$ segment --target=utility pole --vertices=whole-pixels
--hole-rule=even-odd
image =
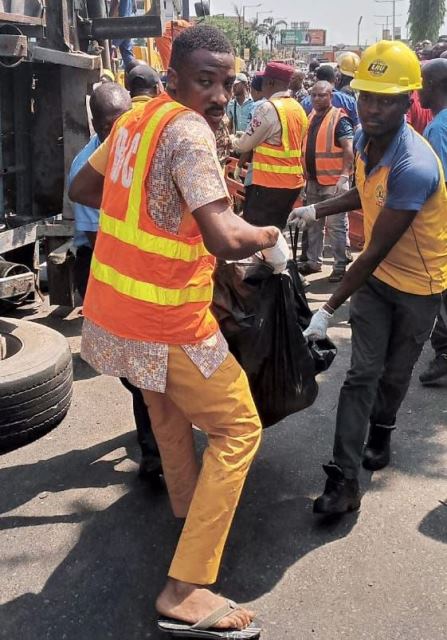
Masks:
[[[376,25],[381,26],[382,26],[382,38],[383,36],[384,30],[385,28],[388,34],[389,32],[389,20],[393,18],[393,16],[388,14],[389,15],[375,15],[376,18],[382,18],[386,20],[386,23],[376,23]],[[393,29],[393,33],[391,39],[392,41],[394,38],[395,26]],[[403,14],[398,14],[398,16],[394,16],[394,19],[401,16]]]
[[[397,2],[401,2],[404,0],[376,0],[374,1],[380,4],[384,3],[388,4],[392,4],[392,38],[390,39],[394,40],[395,36],[396,20],[396,6]]]
[[[358,21],[357,30],[357,47],[360,48],[360,29],[363,18],[363,16],[360,16]]]

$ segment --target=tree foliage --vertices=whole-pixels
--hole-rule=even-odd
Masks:
[[[277,38],[282,27],[287,27],[287,23],[283,20],[276,21],[270,17],[265,19],[262,23],[256,24],[253,27],[256,32],[260,35],[266,37],[266,41],[270,46],[270,50],[272,53],[274,46],[275,48]]]
[[[435,42],[438,38],[440,29],[443,24],[446,10],[446,4],[445,0],[410,0],[408,19],[408,23],[410,30],[410,36],[413,43],[419,42],[425,39]]]
[[[246,23],[245,28],[243,28],[241,16],[233,18],[222,16],[212,16],[207,18],[206,22],[222,30],[230,41],[237,55],[243,56],[244,49],[247,48],[250,50],[250,58],[253,59],[257,56],[258,51],[257,38],[257,33],[253,31],[249,23]]]

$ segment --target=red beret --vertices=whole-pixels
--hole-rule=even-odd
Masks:
[[[266,65],[264,73],[264,77],[289,83],[292,76],[294,72],[294,68],[292,66],[279,62],[271,62]]]

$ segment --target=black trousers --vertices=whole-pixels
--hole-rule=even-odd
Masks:
[[[442,302],[443,312],[438,315],[437,321],[431,337],[431,343],[436,355],[439,356],[447,353],[447,325],[443,317],[447,317],[447,290],[443,294],[443,300]]]
[[[154,466],[160,466],[160,453],[152,430],[150,418],[141,391],[133,385],[125,378],[119,378],[122,384],[132,395],[133,407],[133,411],[137,432],[137,436],[143,458],[154,458]]]
[[[88,246],[81,246],[77,248],[74,266],[74,286],[83,300],[85,297],[88,281],[90,270],[90,266],[93,253],[92,248]]]
[[[255,185],[250,185],[245,188],[245,197],[243,213],[244,220],[256,226],[266,226],[273,225],[277,227],[282,231],[285,228],[288,217],[294,207],[294,204],[300,193],[301,189],[288,189],[272,188]]]
[[[351,365],[341,390],[338,404],[333,459],[344,470],[346,478],[356,478],[359,470],[364,442],[369,423],[391,428],[395,425],[397,413],[407,393],[414,366],[431,331],[440,306],[441,295],[415,295],[402,292],[371,276],[364,285],[352,295],[350,305],[350,320],[352,331],[352,348]]]

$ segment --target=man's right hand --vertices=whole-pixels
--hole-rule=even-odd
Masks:
[[[273,247],[261,250],[266,262],[272,266],[275,274],[281,273],[287,267],[287,263],[289,259],[289,253],[290,253],[288,244],[281,232],[280,232],[276,243]]]
[[[308,225],[316,221],[316,210],[314,205],[307,205],[309,206],[300,207],[293,209],[289,216],[287,221],[287,225],[292,226],[296,226],[301,229],[305,229]]]

